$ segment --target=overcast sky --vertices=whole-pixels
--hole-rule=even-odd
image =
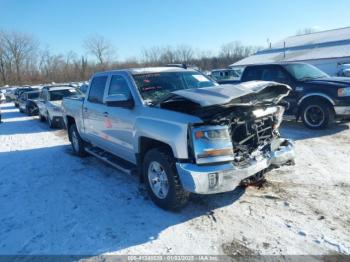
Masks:
[[[169,45],[174,46],[185,44],[205,51],[209,50],[215,52],[225,43],[238,40],[247,45],[267,46],[267,39],[274,42],[295,34],[299,29],[312,27],[318,30],[322,30],[350,26],[349,12],[350,8],[350,0],[329,1],[325,0],[292,1],[270,0],[201,0],[98,0],[0,0],[0,29],[21,31],[34,35],[41,43],[43,47],[48,46],[54,53],[65,53],[72,50],[80,54],[84,53],[82,42],[89,36],[97,33],[109,39],[117,49],[118,58],[138,57],[141,53],[141,49],[156,45],[161,46]]]

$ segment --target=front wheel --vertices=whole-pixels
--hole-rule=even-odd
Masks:
[[[80,136],[78,132],[77,128],[75,124],[72,124],[69,128],[69,136],[74,154],[78,156],[83,157],[87,154],[85,150],[85,143]]]
[[[313,101],[308,102],[302,107],[302,111],[301,115],[303,123],[305,126],[311,129],[324,129],[326,128],[333,122],[334,118],[334,113],[332,107],[327,103],[326,102],[313,100]]]
[[[149,194],[154,203],[161,208],[168,210],[179,210],[187,204],[189,197],[189,193],[184,190],[181,184],[175,165],[174,159],[171,153],[165,148],[156,148],[148,151],[145,155],[143,162],[143,171],[144,179]]]

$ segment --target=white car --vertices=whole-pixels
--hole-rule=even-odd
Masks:
[[[62,110],[61,104],[64,97],[74,96],[78,94],[75,88],[68,86],[47,86],[42,89],[38,103],[40,121],[44,121],[47,120],[50,128],[54,128],[63,125]]]
[[[3,92],[1,90],[0,93],[0,103],[4,103],[6,100],[6,98]]]

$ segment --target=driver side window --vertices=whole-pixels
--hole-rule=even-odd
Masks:
[[[289,78],[287,74],[280,69],[278,68],[267,68],[263,70],[262,69],[261,80],[268,81],[273,81],[281,83],[287,83],[289,82]]]
[[[131,97],[131,95],[129,87],[126,80],[123,76],[117,75],[113,75],[110,82],[110,86],[109,88],[108,95],[124,94],[129,100]]]

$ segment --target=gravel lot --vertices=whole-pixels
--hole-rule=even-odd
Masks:
[[[296,165],[280,168],[269,173],[265,184],[261,187],[238,188],[233,192],[209,196],[193,196],[188,206],[179,213],[166,212],[156,207],[148,198],[143,187],[139,185],[138,179],[119,172],[92,157],[81,159],[73,156],[65,130],[50,130],[45,123],[40,123],[38,119],[20,114],[12,104],[2,104],[3,122],[0,127],[0,254],[81,254],[86,255],[109,254],[312,254],[350,254],[350,134],[349,125],[343,124],[336,125],[329,130],[319,131],[306,130],[301,124],[292,122],[284,123],[281,134],[296,141],[297,149]]]

